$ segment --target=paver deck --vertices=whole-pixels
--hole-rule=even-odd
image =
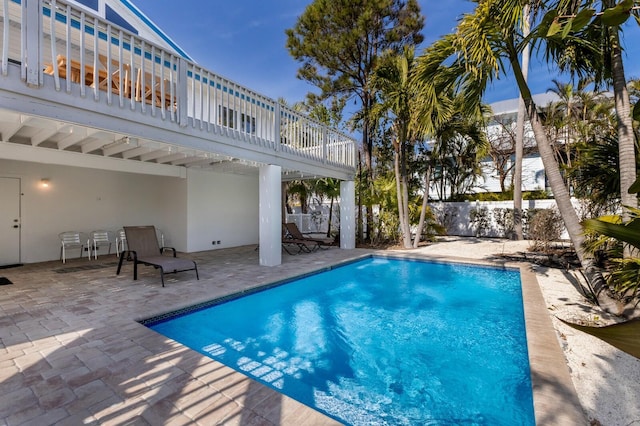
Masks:
[[[0,287],[0,425],[93,424],[107,425],[132,424],[140,425],[219,424],[262,425],[321,425],[338,424],[334,420],[231,369],[148,329],[135,321],[239,291],[316,270],[346,260],[366,255],[372,251],[332,249],[311,254],[294,256],[283,255],[283,264],[276,267],[258,266],[258,252],[249,246],[187,255],[198,262],[200,280],[196,281],[192,271],[166,276],[166,288],[161,287],[159,273],[150,267],[140,267],[138,281],[132,281],[132,264],[126,264],[121,274],[116,276],[116,255],[102,256],[97,260],[71,259],[64,265],[59,262],[48,262],[1,270],[0,275],[8,278],[14,283]],[[545,424],[557,424],[557,394],[548,390],[557,388],[545,383],[549,401],[536,399],[536,410],[544,410]]]

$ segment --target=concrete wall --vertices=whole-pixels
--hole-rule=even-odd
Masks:
[[[154,225],[164,233],[165,245],[173,246],[180,251],[189,252],[258,243],[258,182],[256,177],[218,174],[209,172],[190,172],[186,179],[43,164],[0,159],[0,177],[16,177],[21,179],[21,263],[30,263],[59,259],[59,244],[58,233],[74,229],[88,234],[92,230],[104,229],[115,231],[126,225]],[[44,189],[39,182],[43,178],[49,178],[50,186]],[[211,246],[212,239],[221,241],[220,245]],[[70,256],[76,256],[76,250]]]

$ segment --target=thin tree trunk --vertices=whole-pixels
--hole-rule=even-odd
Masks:
[[[400,228],[402,234],[403,242],[405,239],[405,223],[404,210],[403,195],[400,171],[400,152],[399,147],[396,146],[394,156],[394,169],[396,185],[396,189],[398,212],[398,216]]]
[[[328,228],[326,236],[329,237],[331,236],[331,229],[333,212],[334,198],[335,197],[331,196],[330,201],[330,207],[328,221]]]
[[[619,155],[620,193],[622,205],[626,207],[637,208],[637,194],[629,194],[628,189],[636,181],[635,138],[632,126],[632,120],[629,95],[627,88],[620,44],[618,27],[609,27],[610,43],[612,47],[612,55],[611,62],[615,105],[617,120]],[[624,257],[628,258],[632,256],[631,246],[625,245]],[[627,222],[630,218],[627,209],[623,209],[623,221]]]
[[[357,237],[359,242],[363,242],[363,226],[362,203],[362,165],[361,154],[358,150],[358,174],[359,178],[357,180],[358,186],[358,190],[356,191],[357,201]]]
[[[365,176],[366,190],[369,195],[367,199],[365,208],[366,212],[366,229],[365,238],[367,241],[371,241],[373,222],[373,212],[371,203],[373,188],[373,166],[372,157],[373,145],[371,139],[371,130],[370,113],[372,102],[371,96],[367,90],[363,95],[363,130],[362,141],[365,158]]]
[[[401,188],[403,192],[402,200],[403,202],[402,209],[402,213],[404,217],[404,229],[403,227],[404,248],[412,248],[411,239],[409,207],[409,195],[408,188],[407,165],[407,143],[403,142],[400,146],[401,152],[401,177],[402,181]]]
[[[422,208],[418,225],[415,238],[413,244],[413,248],[418,248],[421,239],[422,231],[424,226],[426,215],[426,210],[428,207],[429,192],[430,180],[431,168],[428,164],[425,174],[425,188],[423,196]]]
[[[513,185],[513,199],[514,203],[513,218],[514,232],[516,240],[523,240],[522,207],[522,169],[524,145],[524,127],[526,108],[522,95],[520,95],[517,119],[515,154],[515,163]],[[524,47],[522,54],[522,73],[525,84],[528,76],[529,60],[529,44]],[[527,37],[530,31],[529,24],[530,14],[530,8],[527,3],[523,8],[523,36]]]

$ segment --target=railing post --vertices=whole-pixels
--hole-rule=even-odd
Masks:
[[[323,125],[322,140],[322,160],[323,164],[326,164],[328,159],[328,148],[327,143],[328,135],[328,131],[327,127]]]
[[[40,66],[41,50],[42,46],[40,44],[42,29],[42,0],[26,0],[26,17],[24,25],[22,29],[23,33],[24,51],[27,55],[23,58],[26,65],[26,83],[30,85],[40,86],[42,79],[42,67]]]
[[[280,152],[281,148],[281,111],[280,104],[276,101],[274,104],[274,124],[273,128],[274,130],[274,134],[275,150]]]
[[[186,127],[188,124],[188,92],[187,87],[188,81],[187,74],[188,64],[184,58],[179,58],[178,68],[177,89],[177,116],[180,127]]]

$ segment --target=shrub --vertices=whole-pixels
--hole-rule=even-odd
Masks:
[[[470,214],[470,220],[475,230],[476,237],[484,236],[486,235],[486,231],[490,229],[491,222],[490,217],[490,213],[487,207],[480,207],[471,209]]]
[[[534,241],[533,249],[548,252],[552,242],[559,240],[564,228],[562,219],[559,213],[556,209],[551,208],[549,209],[541,209],[527,212],[534,214],[528,222],[528,228],[529,238]]]
[[[507,208],[495,208],[493,211],[493,215],[498,229],[498,233],[505,238],[513,239],[515,237],[514,226],[514,210]]]

